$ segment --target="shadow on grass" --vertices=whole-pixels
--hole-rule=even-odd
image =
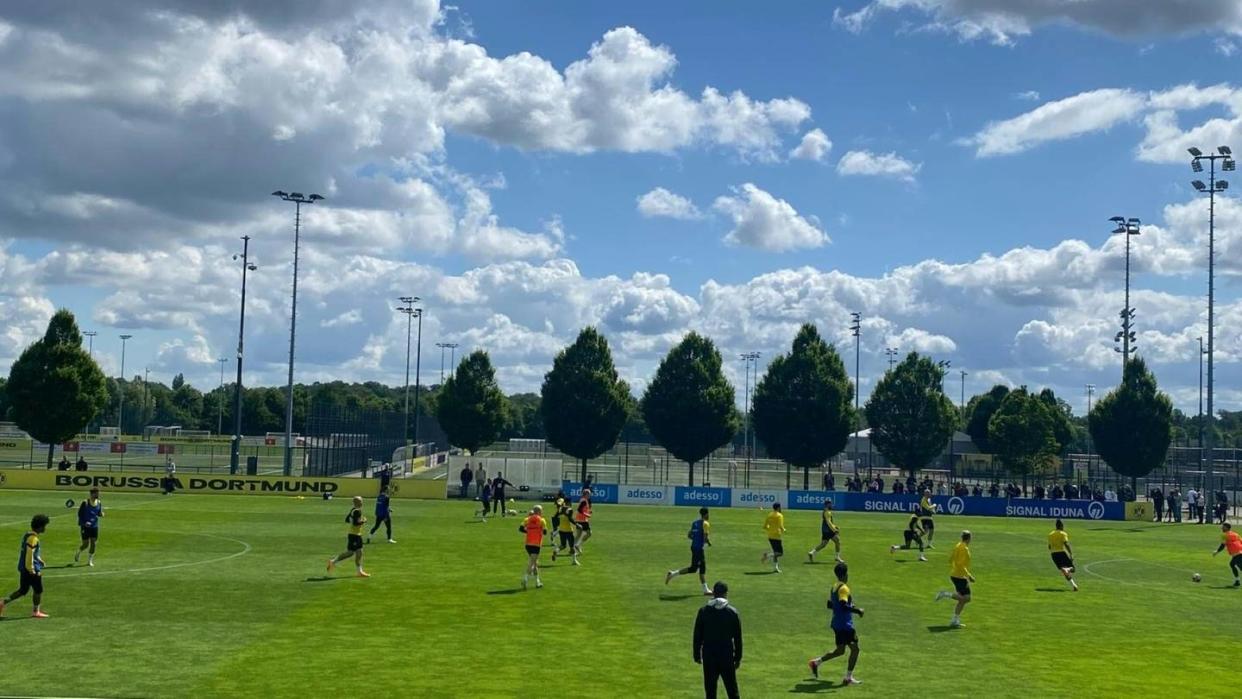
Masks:
[[[744,572],[744,575],[751,576],[764,576],[777,574],[775,570],[770,570],[768,571],[750,571]]]
[[[1035,592],[1052,593],[1064,593],[1069,591],[1063,588],[1049,588],[1046,587],[1042,588],[1035,588]]]
[[[470,520],[468,520],[463,523],[470,524],[482,524],[486,523],[486,520],[474,519]]]
[[[510,595],[520,593],[524,591],[521,587],[517,588],[513,588],[497,590],[492,590],[487,592],[486,594],[491,596],[498,595]]]
[[[941,633],[954,631],[958,631],[960,627],[956,627],[949,625],[933,625],[927,627],[928,631],[932,633]]]
[[[842,688],[844,685],[837,684],[827,680],[813,679],[815,680],[804,680],[790,689],[790,693],[819,693],[835,691]]]
[[[1105,531],[1114,532],[1137,533],[1143,533],[1151,531],[1157,527],[1139,527],[1123,528],[1101,527],[1097,527],[1095,528],[1088,528],[1088,531]]]
[[[700,594],[681,594],[677,595],[662,593],[658,596],[661,601],[681,601],[683,600],[703,597],[706,595]]]
[[[63,569],[74,568],[80,565],[76,563],[66,563],[61,565],[46,565],[42,568],[46,570]]]
[[[336,582],[354,579],[354,577],[348,577],[328,576],[309,577],[304,579],[304,582],[310,583],[325,582]]]
[[[1240,589],[1231,584],[1227,584],[1225,585],[1207,586],[1211,589]]]

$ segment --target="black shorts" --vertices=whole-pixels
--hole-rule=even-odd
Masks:
[[[561,548],[572,547],[574,543],[574,533],[571,531],[559,531],[560,546]]]
[[[855,629],[851,628],[849,629],[834,629],[835,639],[836,645],[839,647],[845,646],[857,642],[857,634]]]
[[[1238,568],[1242,568],[1242,554],[1236,554],[1231,557],[1230,563],[1231,567]]]
[[[89,539],[98,539],[99,533],[98,526],[94,527],[81,527],[81,539],[85,541]]]
[[[783,544],[782,540],[778,539],[769,539],[770,546],[774,554],[779,555],[783,555]]]
[[[821,538],[823,542],[828,542],[834,540],[839,540],[839,532],[832,532],[824,530],[821,530]]]
[[[362,535],[349,534],[347,537],[347,551],[352,552],[362,550],[364,546]]]
[[[1073,561],[1066,552],[1052,552],[1051,555],[1052,560],[1058,569],[1074,568]]]
[[[930,517],[921,519],[921,523],[923,528],[927,533],[931,533],[934,529],[934,520]]]
[[[32,590],[36,594],[42,594],[43,588],[42,577],[38,574],[34,574],[24,571],[20,571],[20,581],[18,595],[23,595]]]
[[[691,560],[688,571],[692,573],[697,571],[700,574],[705,574],[706,572],[705,552],[701,549],[697,549],[691,548]]]
[[[575,521],[574,526],[581,530],[585,532],[590,532],[591,530],[590,521],[583,521],[581,522]]]
[[[951,580],[957,593],[962,596],[971,596],[971,590],[968,579],[963,578],[951,577]]]
[[[538,555],[541,550],[541,546],[528,544],[525,547],[527,553],[533,555]]]
[[[916,541],[920,541],[922,539],[918,534],[908,529],[903,532],[905,543],[908,545]]]
[[[552,516],[551,522],[551,526],[553,531],[555,531],[559,528],[560,516],[559,514]]]

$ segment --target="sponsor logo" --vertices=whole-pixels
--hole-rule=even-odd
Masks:
[[[829,493],[811,493],[803,492],[792,496],[791,504],[802,505],[813,505],[821,508],[825,500],[833,499]]]
[[[663,500],[666,494],[663,489],[627,489],[624,493],[624,497],[633,499],[650,500]]]
[[[1087,510],[1088,514],[1091,519],[1102,519],[1105,514],[1105,508],[1103,503],[1096,501],[1092,501],[1088,506]]]
[[[686,491],[681,494],[681,500],[692,502],[708,502],[717,503],[722,501],[722,494],[716,492],[694,491]]]
[[[16,442],[8,441],[0,441],[0,448],[16,448],[20,445]]]
[[[0,472],[0,486],[4,485],[6,481],[6,476],[4,473]]]
[[[865,500],[863,508],[864,511],[891,512],[914,512],[917,508],[917,503],[911,502],[897,502],[887,501]]]
[[[965,504],[961,497],[954,496],[949,499],[946,510],[949,514],[960,515],[965,511]]]
[[[188,479],[174,478],[175,488],[191,492],[214,492],[237,493],[253,492],[270,493],[332,493],[340,488],[336,482],[294,479],[283,480],[224,478],[202,478],[194,477]],[[161,487],[161,476],[137,476],[69,474],[56,474],[55,479],[56,486],[88,489],[94,487],[112,490],[141,489],[157,489]]]
[[[742,503],[771,504],[777,502],[778,499],[775,493],[744,492],[737,496],[737,500]]]

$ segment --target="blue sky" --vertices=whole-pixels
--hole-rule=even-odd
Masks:
[[[640,390],[664,351],[689,329],[707,333],[729,355],[756,349],[768,358],[786,348],[799,322],[813,322],[844,347],[849,310],[864,312],[863,393],[885,365],[884,347],[927,352],[969,372],[968,395],[998,382],[1052,387],[1081,409],[1086,382],[1107,388],[1120,372],[1111,344],[1122,279],[1119,240],[1109,241],[1110,215],[1136,216],[1149,225],[1136,241],[1134,286],[1141,351],[1180,406],[1192,411],[1198,393],[1195,339],[1205,328],[1206,202],[1192,192],[1184,145],[1242,147],[1242,86],[1237,88],[1242,2],[1192,2],[1175,14],[1161,0],[1086,0],[1068,7],[1036,0],[843,0],[825,3],[512,3],[387,0],[365,6],[322,0],[313,12],[287,13],[280,2],[101,2],[82,12],[56,5],[0,10],[0,235],[6,242],[0,314],[8,323],[0,359],[7,366],[57,306],[70,307],[97,337],[98,358],[111,373],[119,372],[119,333],[132,333],[126,369],[149,367],[161,381],[180,371],[208,386],[236,341],[238,235],[252,234],[258,264],[249,305],[247,383],[280,384],[287,347],[291,211],[266,192],[299,189],[329,196],[306,220],[299,305],[299,380],[401,380],[405,328],[391,309],[396,296],[412,292],[425,298],[424,348],[443,340],[491,352],[506,391],[535,390],[554,353],[588,322],[606,331],[625,376]],[[1223,408],[1242,408],[1239,279],[1242,212],[1226,197],[1219,209],[1217,396]],[[424,364],[439,373],[434,347]]]

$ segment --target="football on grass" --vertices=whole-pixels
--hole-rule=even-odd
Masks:
[[[1195,572],[1192,576],[1192,581],[1196,583],[1202,582],[1201,581],[1201,575]]]

